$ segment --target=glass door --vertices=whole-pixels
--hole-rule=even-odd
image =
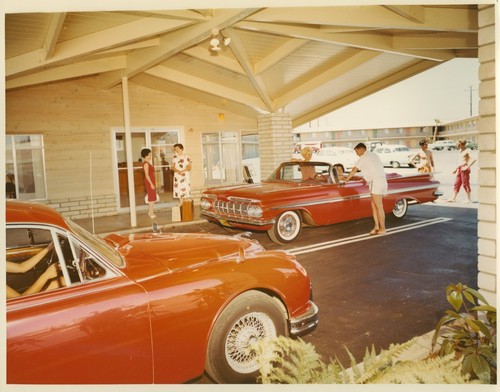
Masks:
[[[171,165],[174,152],[173,145],[179,142],[179,131],[151,131],[151,147],[153,155],[155,170],[155,177],[159,195],[161,201],[166,203],[173,202],[173,172],[171,169]]]
[[[155,168],[155,177],[157,186],[157,190],[160,197],[160,203],[169,203],[173,201],[172,194],[173,174],[170,169],[170,165],[173,154],[173,145],[179,142],[180,136],[180,130],[152,129],[142,128],[131,130],[133,166],[133,176],[135,195],[135,204],[139,209],[147,207],[144,200],[146,193],[144,182],[144,172],[142,167],[143,161],[141,154],[142,148],[151,148],[153,155],[153,164]],[[118,210],[128,210],[130,206],[130,202],[128,185],[127,162],[126,149],[127,151],[125,133],[121,128],[114,131],[116,166],[117,190],[119,203]]]

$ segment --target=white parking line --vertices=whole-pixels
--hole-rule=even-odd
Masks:
[[[313,252],[356,242],[379,238],[389,235],[411,230],[417,229],[431,225],[442,223],[452,220],[452,218],[439,217],[432,219],[401,226],[394,228],[387,229],[387,233],[384,235],[373,235],[365,234],[334,240],[324,242],[288,250],[289,253],[296,255]]]

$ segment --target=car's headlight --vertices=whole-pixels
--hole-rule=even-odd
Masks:
[[[200,206],[202,210],[207,210],[211,208],[212,204],[209,200],[205,199],[202,198],[200,202]]]
[[[260,218],[261,217],[263,213],[263,209],[260,206],[250,205],[248,208],[247,212],[250,217]]]

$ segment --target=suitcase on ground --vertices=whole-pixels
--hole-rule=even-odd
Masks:
[[[181,218],[183,222],[189,221],[193,221],[194,209],[194,205],[192,200],[184,200],[182,204],[181,211]]]
[[[179,206],[176,206],[172,207],[172,221],[175,222],[181,221],[181,215],[180,208]]]

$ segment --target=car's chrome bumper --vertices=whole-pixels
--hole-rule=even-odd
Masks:
[[[293,336],[298,336],[303,335],[309,332],[314,329],[317,325],[319,321],[318,314],[319,310],[317,306],[313,301],[309,301],[310,305],[308,311],[301,315],[297,317],[290,320],[290,334]]]

